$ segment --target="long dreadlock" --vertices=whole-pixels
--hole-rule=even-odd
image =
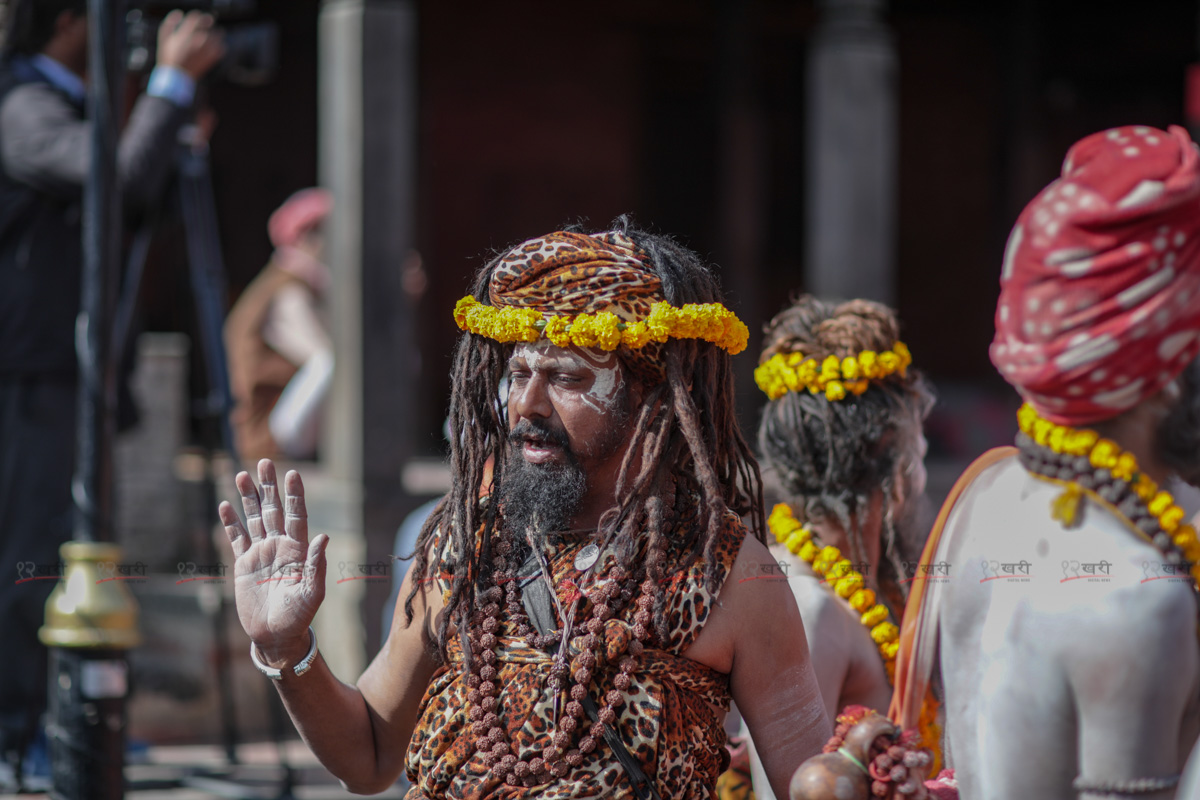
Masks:
[[[799,518],[819,524],[827,520],[846,531],[853,562],[865,561],[862,525],[875,490],[881,490],[884,563],[877,566],[880,587],[893,607],[903,602],[901,562],[914,555],[896,541],[894,490],[916,468],[919,457],[917,445],[923,422],[934,402],[931,387],[919,371],[910,368],[903,378],[896,374],[883,381],[872,381],[865,393],[834,402],[808,392],[789,392],[765,406],[758,432],[759,454],[770,477],[794,507]],[[866,350],[888,351],[899,337],[899,324],[893,311],[875,302],[857,300],[836,304],[804,295],[779,314],[767,326],[762,361],[777,353],[800,352],[820,363],[831,354],[843,359]]]
[[[666,379],[644,389],[644,403],[634,413],[634,431],[616,480],[617,505],[601,516],[600,535],[629,574],[653,579],[658,587],[653,618],[659,638],[666,639],[665,590],[667,570],[684,572],[702,557],[709,590],[718,591],[720,578],[715,552],[727,510],[750,518],[752,531],[761,539],[765,530],[760,472],[735,416],[733,375],[729,355],[711,344],[691,339],[670,339],[661,346]],[[426,579],[437,571],[450,578],[450,592],[437,633],[439,653],[445,658],[448,629],[452,621],[464,631],[476,601],[476,587],[491,560],[492,533],[497,523],[496,503],[479,503],[486,460],[494,458],[493,488],[503,484],[509,427],[498,396],[511,347],[468,332],[461,337],[454,359],[451,404],[451,466],[455,486],[423,526],[417,545],[415,574]],[[722,301],[719,282],[698,256],[666,236],[639,230],[623,215],[611,226],[635,241],[662,282],[665,300],[675,306]],[[697,525],[690,529],[673,529],[669,524],[675,501],[697,496]],[[480,302],[488,303],[488,286],[503,253],[477,272],[472,293]],[[687,556],[672,566],[663,562],[668,539]],[[416,583],[404,602],[407,619],[411,625]],[[646,558],[636,558],[644,540]]]

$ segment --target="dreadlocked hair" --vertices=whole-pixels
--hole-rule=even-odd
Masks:
[[[643,404],[633,412],[633,432],[614,487],[617,504],[602,515],[599,527],[602,548],[609,547],[635,583],[655,582],[653,625],[661,641],[668,633],[665,604],[669,572],[683,572],[703,558],[708,589],[717,591],[721,582],[715,551],[729,511],[749,517],[751,529],[761,541],[765,527],[760,473],[752,451],[740,429],[735,413],[733,373],[729,354],[709,343],[692,339],[670,339],[660,346],[665,379],[652,384],[634,375],[643,385]],[[500,401],[500,386],[513,347],[467,332],[457,346],[453,367],[450,410],[452,490],[424,524],[416,548],[415,574],[426,579],[439,572],[450,581],[437,637],[439,654],[445,659],[449,624],[465,631],[476,603],[476,589],[488,576],[494,531],[498,523],[496,503],[480,503],[485,461],[494,458],[492,493],[503,483],[509,425]],[[697,256],[668,237],[636,229],[624,215],[610,226],[628,236],[643,253],[662,283],[665,300],[671,304],[722,302],[718,279]],[[489,303],[489,282],[506,249],[477,273],[471,293],[482,303]],[[672,526],[684,505],[696,516],[695,526]],[[418,580],[405,600],[405,612],[411,625]],[[668,547],[685,554],[683,559],[667,564]],[[582,232],[579,224],[563,230]]]
[[[896,541],[894,489],[904,489],[920,458],[918,444],[923,422],[934,402],[931,387],[919,371],[909,368],[904,376],[894,374],[883,380],[872,380],[866,392],[836,401],[805,391],[787,393],[765,405],[758,432],[759,453],[772,480],[789,500],[801,521],[834,523],[846,533],[854,563],[865,562],[863,527],[874,491],[880,490],[884,562],[877,567],[880,587],[894,608],[903,602],[901,562],[910,556]],[[780,313],[766,327],[762,362],[779,353],[800,353],[820,363],[831,354],[841,359],[866,351],[885,352],[899,339],[899,325],[893,310],[865,299],[833,304],[805,294]]]

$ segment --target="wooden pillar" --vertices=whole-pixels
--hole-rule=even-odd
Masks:
[[[897,174],[896,63],[895,47],[882,17],[886,0],[819,0],[822,17],[813,39],[808,67],[807,107],[806,286],[809,291],[827,298],[864,297],[895,305],[896,187]]]

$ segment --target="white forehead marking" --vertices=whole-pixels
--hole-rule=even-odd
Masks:
[[[602,366],[594,367],[588,364],[595,376],[591,389],[582,396],[583,401],[596,411],[606,413],[611,410],[624,384],[621,374],[620,364],[614,352],[606,352],[600,360]]]
[[[589,349],[589,353],[598,364],[594,364],[564,349],[551,356],[547,351],[554,346],[545,340],[531,343],[521,343],[514,349],[514,357],[522,358],[534,372],[551,366],[546,362],[560,361],[573,367],[593,373],[594,379],[588,392],[579,395],[582,402],[597,412],[608,413],[612,408],[624,385],[619,361],[615,353]]]

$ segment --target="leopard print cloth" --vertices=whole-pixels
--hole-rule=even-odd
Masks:
[[[673,577],[666,593],[669,635],[662,649],[647,648],[639,660],[635,681],[618,713],[619,734],[665,800],[714,799],[716,780],[729,764],[725,730],[715,708],[730,709],[729,677],[682,656],[700,634],[717,597],[706,588],[704,561],[699,561],[686,572]],[[633,798],[629,780],[606,743],[602,743],[564,778],[538,787],[511,787],[492,777],[475,751],[468,712],[466,677],[458,638],[453,636],[448,646],[450,664],[436,673],[421,704],[419,720],[407,756],[407,773],[413,785],[405,800],[561,800],[586,797]],[[552,730],[553,701],[546,684],[552,656],[515,637],[505,621],[498,634],[498,710],[516,752],[527,753],[548,743]],[[716,551],[723,584],[747,533],[737,515],[728,514]],[[550,561],[556,587],[583,579],[573,562],[582,542],[564,544]],[[610,654],[621,652],[630,638],[634,604],[630,603],[621,614],[607,622],[604,634]],[[592,690],[594,700],[610,689],[615,671],[610,669],[596,677]],[[613,555],[607,553],[591,574],[603,575]],[[581,604],[577,619],[588,619],[591,604]],[[669,564],[683,557],[679,550],[667,554]]]
[[[588,235],[560,231],[527,241],[510,251],[495,267],[489,285],[489,302],[495,306],[511,306],[536,309],[546,315],[572,316],[608,311],[629,322],[645,319],[649,315],[652,305],[665,299],[660,278],[653,271],[647,257],[627,235],[617,231]],[[650,343],[636,350],[621,346],[618,352],[635,371],[656,381],[662,379],[661,344]]]

